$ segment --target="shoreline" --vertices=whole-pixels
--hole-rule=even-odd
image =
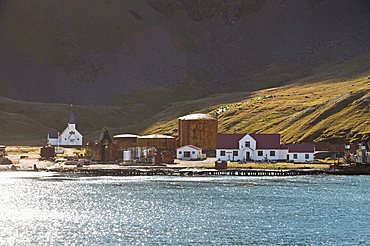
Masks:
[[[68,165],[53,166],[33,169],[29,168],[23,168],[11,169],[16,165],[8,165],[6,169],[1,168],[0,171],[7,172],[11,171],[18,172],[53,172],[63,174],[77,174],[93,176],[289,176],[326,174],[326,169],[308,168],[291,168],[287,169],[275,168],[234,168],[220,169],[196,167],[170,166],[157,166],[153,165],[139,166],[102,165],[86,165],[84,166]]]
[[[211,158],[201,161],[180,161],[178,160],[174,163],[157,165],[142,163],[138,164],[120,163],[91,163],[87,164],[85,159],[71,162],[57,162],[45,160],[39,160],[36,155],[26,159],[17,158],[13,154],[12,158],[13,164],[0,165],[0,172],[17,171],[33,172],[42,171],[69,174],[77,174],[93,176],[277,176],[320,175],[320,174],[333,175],[370,175],[370,168],[363,167],[361,168],[332,168],[332,165],[323,163],[295,163],[279,162],[275,163],[263,162],[258,162],[238,163],[234,162],[228,163],[227,169],[215,169],[215,159]]]

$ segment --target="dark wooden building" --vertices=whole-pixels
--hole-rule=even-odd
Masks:
[[[117,144],[110,135],[108,129],[105,127],[102,131],[98,140],[94,142],[90,143],[88,143],[87,147],[89,155],[91,155],[91,160],[96,161],[117,161],[118,159],[118,146]]]

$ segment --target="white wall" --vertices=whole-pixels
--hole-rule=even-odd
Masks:
[[[197,149],[192,148],[187,146],[185,146],[178,149],[177,149],[176,153],[177,155],[177,159],[183,160],[181,159],[188,160],[193,160],[200,159],[202,155],[202,151]],[[190,158],[185,158],[184,156],[184,152],[188,152],[186,151],[190,152]]]
[[[58,144],[58,138],[49,138],[49,135],[48,137],[47,144],[54,145],[52,146],[57,146]]]
[[[243,160],[242,153],[243,152],[238,149],[217,149],[216,152],[216,156],[217,160],[226,161],[241,161]],[[238,151],[238,155],[237,156],[233,156],[233,151]],[[221,152],[224,151],[225,151],[225,156],[221,156]]]
[[[246,159],[246,154],[245,156],[246,150],[250,152],[250,159],[256,161],[262,161],[266,160],[266,158],[269,160],[286,160],[287,155],[288,151],[284,149],[266,150],[254,150],[254,151],[247,149],[243,148],[242,150],[234,149],[217,149],[216,152],[216,157],[218,160],[225,161],[245,161]],[[258,156],[258,151],[263,151],[263,156]],[[237,156],[233,156],[233,151],[238,151],[238,155]],[[275,156],[271,156],[270,150],[271,151],[275,151]],[[221,151],[225,151],[225,156],[221,156]]]
[[[313,161],[314,159],[314,154],[312,153],[296,153],[289,152],[289,161],[298,162],[306,162]],[[294,158],[295,153],[297,155],[297,158]],[[306,158],[306,154],[308,154],[308,157],[310,158]]]
[[[287,151],[286,151],[279,149],[258,149],[253,152],[253,160],[257,161],[272,160],[285,160]],[[260,151],[262,151],[263,155],[261,156],[258,155],[259,150]],[[275,151],[275,155],[271,155],[271,151]],[[285,156],[282,155],[286,154],[285,155]]]
[[[279,159],[282,160],[287,160],[288,150],[289,149],[280,149],[279,154]]]
[[[83,136],[79,133],[75,127],[75,124],[68,124],[67,128],[60,134],[59,139],[59,145],[73,145],[78,146],[82,145],[82,140]],[[69,134],[72,132],[74,132],[74,134]]]
[[[249,147],[250,149],[255,150],[256,148],[256,142],[254,138],[253,138],[248,134],[246,135],[240,140],[239,141],[239,147],[240,149],[244,149],[246,148],[245,144],[248,140],[250,143],[250,147]]]

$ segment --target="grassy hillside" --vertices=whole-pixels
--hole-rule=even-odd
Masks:
[[[254,92],[226,93],[193,100],[174,102],[166,106],[162,104],[154,105],[142,103],[127,103],[125,107],[91,106],[75,106],[74,109],[77,121],[77,127],[85,136],[85,140],[96,139],[102,127],[108,126],[113,134],[124,133],[163,133],[177,135],[177,117],[193,112],[203,112],[219,116],[219,131],[225,133],[251,132],[268,133],[281,133],[285,142],[293,142],[307,140],[322,141],[320,140],[341,141],[346,138],[353,139],[359,139],[370,134],[370,76],[362,76],[351,80],[335,81],[324,81],[301,84],[296,84]],[[0,124],[1,128],[0,143],[4,144],[31,145],[38,145],[45,144],[46,135],[49,130],[63,130],[68,119],[70,105],[60,104],[32,103],[0,98]]]
[[[342,141],[347,138],[352,140],[370,136],[370,78],[367,74],[356,78],[340,80],[327,80],[302,84],[298,83],[286,86],[258,91],[249,95],[245,94],[242,100],[237,99],[242,94],[228,94],[223,96],[232,100],[233,95],[236,102],[214,105],[196,111],[218,115],[219,119],[219,132],[226,133],[255,132],[260,133],[281,133],[285,142],[310,141]],[[176,133],[177,123],[176,118],[185,107],[189,108],[207,100],[209,98],[198,101],[187,102],[183,105],[174,105],[166,110],[165,119],[147,128],[144,132],[151,133],[163,132],[170,134]]]
[[[96,139],[101,129],[106,126],[111,129],[112,134],[125,133],[163,133],[177,135],[177,117],[194,112],[203,112],[218,115],[219,119],[219,131],[225,133],[248,132],[281,133],[285,142],[293,142],[307,140],[319,140],[341,141],[345,139],[360,139],[370,135],[370,74],[368,67],[370,56],[364,55],[350,61],[332,66],[323,66],[315,70],[314,75],[293,81],[289,85],[252,92],[245,91],[229,93],[214,94],[210,96],[194,84],[185,84],[181,86],[154,88],[142,91],[135,96],[127,97],[117,97],[117,106],[74,106],[77,123],[77,127],[85,137],[86,141]],[[47,132],[51,130],[61,131],[65,128],[68,118],[70,108],[68,104],[44,103],[29,102],[9,99],[0,97],[0,144],[33,145],[45,145]]]

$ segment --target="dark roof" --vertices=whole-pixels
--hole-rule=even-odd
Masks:
[[[219,134],[217,135],[216,144],[216,148],[219,149],[239,149],[239,140],[245,136],[247,134]]]
[[[257,149],[279,149],[281,148],[280,141],[280,134],[249,134],[250,136],[256,140],[257,145]],[[239,149],[239,142],[246,134],[218,134],[217,136],[216,147],[218,149]]]
[[[299,144],[291,144],[287,145],[289,150],[289,152],[294,153],[313,153],[315,150],[315,144],[313,143],[303,143]]]
[[[104,144],[112,143],[113,141],[113,140],[110,135],[108,128],[104,127],[100,134],[98,142]]]
[[[249,135],[256,140],[256,145],[257,143],[256,149],[280,149],[281,147],[280,138],[280,134],[253,134],[253,133]]]
[[[52,139],[57,138],[58,138],[58,133],[56,132],[49,132],[48,135],[49,138],[54,138]]]
[[[71,103],[71,108],[70,115],[68,123],[71,124],[75,124],[75,119],[73,111],[73,106]]]
[[[283,144],[280,146],[280,149],[287,149],[288,150],[289,149],[288,146],[289,145]]]

